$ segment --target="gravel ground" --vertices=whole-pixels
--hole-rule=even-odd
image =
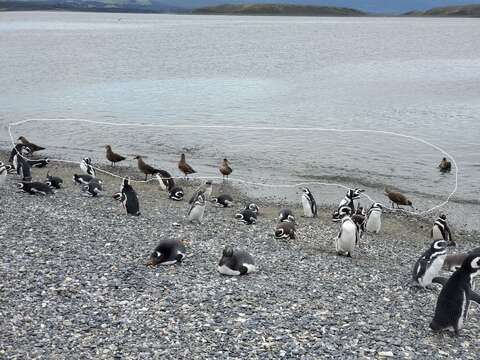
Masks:
[[[333,242],[338,226],[330,221],[331,208],[321,209],[319,219],[300,219],[297,240],[275,240],[272,236],[279,204],[262,202],[258,225],[248,226],[236,222],[233,215],[245,201],[235,189],[215,187],[214,194],[228,190],[239,201],[233,209],[220,209],[208,205],[202,226],[185,223],[186,202],[172,202],[154,183],[134,185],[139,195],[142,214],[139,218],[127,216],[119,204],[109,197],[119,188],[120,180],[104,177],[106,192],[101,198],[88,198],[80,195],[80,189],[69,180],[79,168],[50,164],[50,173],[64,178],[66,187],[50,197],[33,196],[15,191],[16,177],[11,175],[1,190],[0,259],[0,358],[140,358],[282,358],[440,358],[479,359],[479,310],[475,305],[470,308],[470,317],[460,337],[453,337],[447,333],[433,334],[429,328],[439,290],[418,290],[408,284],[413,263],[430,243],[428,236],[431,222],[395,213],[384,214],[382,233],[363,240],[354,259],[335,256]],[[228,244],[248,249],[257,261],[258,272],[244,277],[225,277],[215,271],[223,246]],[[160,240],[169,237],[188,241],[188,257],[182,265],[152,268],[144,266],[147,257]],[[479,246],[476,234],[456,234],[460,251]],[[34,177],[43,178],[47,170],[35,168]],[[119,172],[136,174],[136,169],[118,168]],[[175,222],[182,223],[180,228],[171,226]],[[300,216],[300,206],[292,208]],[[191,184],[185,189],[191,194]]]

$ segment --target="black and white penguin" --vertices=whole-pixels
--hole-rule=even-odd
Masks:
[[[91,158],[87,157],[86,157],[82,159],[80,163],[80,168],[84,174],[91,175],[89,176],[96,177],[96,173],[91,163]]]
[[[211,201],[213,204],[219,207],[231,207],[233,203],[233,199],[230,195],[226,194],[224,194],[217,197],[212,198]]]
[[[167,191],[172,188],[175,187],[174,180],[168,171],[157,169],[157,173],[154,175],[159,183],[161,189]]]
[[[2,165],[0,165],[0,185],[3,185],[6,181],[7,176],[8,172],[6,166]]]
[[[381,229],[381,218],[383,206],[379,203],[373,203],[369,209],[367,214],[366,227],[366,231],[373,233],[379,233]]]
[[[354,201],[355,200],[359,199],[361,195],[364,191],[363,189],[356,188],[354,189],[349,189],[346,194],[345,196],[339,204],[338,208],[340,209],[341,207],[346,206],[350,207],[351,211],[350,214],[354,214],[355,210],[355,206]]]
[[[63,181],[60,177],[53,176],[51,175],[47,172],[46,180],[45,183],[52,188],[59,189],[62,187]]]
[[[346,205],[341,207],[336,211],[338,217],[341,223],[340,230],[335,242],[336,246],[336,250],[337,254],[346,256],[351,257],[353,256],[354,248],[358,241],[358,229],[356,225],[350,216],[351,210],[350,206]]]
[[[203,194],[205,200],[209,199],[210,196],[212,192],[213,186],[211,181],[206,181],[205,184],[201,185],[200,187],[196,189],[189,201],[189,204],[192,204],[195,200],[199,193]]]
[[[175,186],[169,190],[169,198],[175,201],[180,201],[182,200],[184,196],[184,192],[182,188],[180,187]]]
[[[245,206],[245,210],[249,210],[253,212],[258,215],[259,213],[259,209],[258,205],[257,205],[254,203],[250,203]]]
[[[73,182],[80,185],[84,185],[89,183],[89,182],[95,178],[90,175],[82,174],[74,174],[73,177]],[[100,182],[101,184],[101,181]]]
[[[94,178],[88,183],[82,186],[82,189],[83,195],[93,197],[99,196],[102,190],[103,190],[102,186],[102,182]]]
[[[26,192],[32,195],[37,195],[35,194],[43,195],[54,194],[53,190],[46,184],[45,183],[37,182],[31,182],[23,181],[17,184],[17,188],[24,192]]]
[[[17,174],[21,177],[23,181],[27,181],[27,182],[32,180],[31,172],[31,168],[27,160],[24,156],[19,154],[15,154],[13,158],[13,165],[16,170]]]
[[[26,145],[21,143],[19,143],[15,145],[16,146],[12,149],[8,162],[13,164],[14,156],[19,154],[23,156],[26,156],[31,154],[32,152],[30,148]]]
[[[199,193],[194,201],[191,205],[188,212],[188,220],[191,222],[195,222],[201,223],[201,222],[203,218],[206,205],[205,196],[203,193]]]
[[[27,161],[32,168],[43,168],[47,166],[50,162],[51,161],[47,158],[45,159],[41,159],[35,160],[27,159]]]
[[[14,167],[12,166],[14,165],[7,165],[0,161],[0,168],[2,168],[2,167],[6,169],[7,174],[15,174],[16,172]]]
[[[123,206],[128,214],[136,216],[140,215],[139,205],[139,201],[136,192],[130,184],[129,178],[125,178],[122,182],[120,193],[113,195],[113,198],[121,202],[122,202]]]
[[[456,246],[456,244],[452,239],[452,237],[450,229],[447,224],[446,215],[442,214],[434,223],[431,232],[431,236],[432,240],[436,240],[441,239],[447,241],[448,245],[451,246]]]
[[[235,218],[239,221],[247,225],[249,225],[256,224],[257,218],[257,213],[253,212],[253,211],[248,209],[244,209],[239,213],[235,214]]]
[[[419,285],[424,288],[430,287],[433,279],[437,276],[441,269],[445,260],[447,251],[447,242],[443,240],[434,240],[431,245],[429,249],[425,251],[422,255],[416,262],[413,268],[412,275],[413,281]]]
[[[232,276],[245,275],[256,271],[256,267],[252,256],[247,252],[243,250],[234,250],[231,246],[226,246],[223,251],[222,256],[218,264],[218,271],[222,274]]]
[[[296,224],[295,216],[291,210],[287,208],[283,208],[285,209],[280,210],[278,217],[278,221],[281,222],[291,222],[295,224]]]
[[[302,191],[302,199],[301,199],[304,212],[304,216],[308,218],[312,218],[317,216],[317,207],[316,202],[313,196],[313,195],[308,188],[303,188]]]
[[[295,239],[295,224],[291,222],[281,222],[277,224],[274,234],[275,238],[280,239],[287,239],[285,238]]]
[[[173,240],[165,240],[161,241],[151,254],[146,264],[151,266],[160,265],[170,265],[174,264],[178,262],[182,262],[186,255],[186,249],[184,245],[181,241]]]
[[[435,331],[438,331],[446,329],[454,331],[457,336],[463,327],[467,318],[470,302],[473,301],[480,305],[480,295],[472,290],[472,280],[480,271],[480,254],[470,254],[464,261],[459,269],[453,273],[451,277],[447,280],[438,297],[434,317],[430,324],[430,328]]]

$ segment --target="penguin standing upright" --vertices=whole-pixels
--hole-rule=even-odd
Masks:
[[[302,204],[304,212],[305,217],[310,218],[316,217],[317,215],[317,207],[316,202],[313,196],[313,195],[308,188],[303,188],[302,191]]]
[[[449,246],[456,246],[456,243],[453,241],[450,229],[448,226],[445,213],[443,214],[435,221],[431,231],[431,238],[434,240],[442,239],[446,241],[447,242]]]
[[[123,179],[120,193],[115,194],[113,197],[118,200],[121,201],[127,213],[131,215],[138,216],[140,215],[139,204],[138,198],[136,192],[130,184],[130,179],[128,178]]]
[[[31,172],[31,168],[28,162],[24,156],[20,154],[15,154],[13,158],[13,165],[15,168],[18,175],[20,175],[23,181],[31,181],[32,179]]]
[[[247,252],[243,250],[234,250],[231,246],[226,246],[223,251],[222,256],[218,264],[218,271],[222,274],[232,276],[244,275],[256,271],[255,263],[252,256]]]
[[[367,214],[366,227],[366,231],[370,232],[379,233],[381,229],[381,218],[383,206],[379,203],[373,203],[369,209]]]
[[[414,281],[424,288],[428,287],[432,284],[432,280],[437,276],[443,265],[444,261],[446,257],[446,252],[447,242],[442,239],[440,240],[434,240],[431,245],[429,249],[425,251],[415,264],[413,268],[412,275]]]
[[[206,203],[205,199],[205,195],[203,193],[199,193],[196,197],[190,208],[188,212],[188,220],[191,222],[197,221],[195,222],[201,223],[202,219],[203,219]]]
[[[7,166],[2,165],[1,167],[0,165],[0,185],[3,185],[6,181],[8,171],[6,167]]]
[[[351,210],[350,206],[346,205],[341,207],[338,211],[338,216],[341,220],[341,224],[339,233],[336,239],[336,250],[337,254],[352,257],[356,243],[358,242],[358,230],[356,225],[350,216]]]
[[[476,293],[472,290],[472,280],[474,276],[478,275],[480,268],[480,253],[473,253],[466,258],[459,269],[447,280],[438,297],[434,317],[430,324],[430,328],[435,331],[439,331],[445,329],[453,330],[457,336],[463,327],[467,318],[470,302],[473,301],[480,305],[480,295]]]
[[[83,173],[91,176],[95,178],[96,177],[96,173],[91,163],[91,159],[88,157],[86,157],[82,159],[80,163],[80,167]]]

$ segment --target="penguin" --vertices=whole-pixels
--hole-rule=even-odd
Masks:
[[[412,273],[413,281],[419,285],[424,288],[430,287],[433,279],[437,276],[443,265],[446,255],[447,242],[442,239],[440,240],[434,240],[430,246],[415,263]]]
[[[12,149],[8,162],[13,164],[14,156],[18,154],[25,156],[29,155],[32,153],[31,149],[27,146],[21,143],[17,144],[16,144],[14,148]]]
[[[39,194],[39,195],[43,195],[54,194],[53,190],[46,184],[45,183],[37,182],[31,182],[23,181],[17,184],[17,188],[24,192],[26,192],[32,195]]]
[[[95,178],[96,177],[96,173],[95,170],[91,164],[91,159],[88,157],[84,157],[80,163],[80,167],[83,173],[91,176]]]
[[[95,178],[86,184],[82,186],[82,189],[83,195],[87,196],[94,197],[98,196],[101,192],[103,190],[101,181],[99,181]]]
[[[430,234],[433,241],[434,240],[442,239],[446,241],[447,241],[448,245],[451,246],[456,246],[456,244],[452,239],[452,237],[450,229],[448,226],[445,214],[441,214],[437,220],[435,221]]]
[[[205,199],[205,195],[203,193],[199,193],[196,197],[195,201],[192,203],[190,208],[188,212],[188,220],[191,222],[197,221],[195,222],[201,223],[201,222],[203,218],[206,205]]]
[[[21,143],[22,144],[30,148],[32,154],[35,152],[40,151],[45,149],[45,148],[32,143],[27,140],[24,136],[20,136],[18,139]]]
[[[89,183],[89,182],[95,178],[90,175],[82,174],[74,174],[73,177],[73,182],[80,185],[84,185]],[[100,182],[101,184],[101,181]]]
[[[211,201],[213,204],[219,207],[231,207],[233,203],[233,199],[230,195],[226,194],[224,194],[217,197],[212,198]]]
[[[50,161],[47,157],[46,159],[42,159],[34,160],[27,159],[27,161],[29,164],[31,168],[43,168],[47,166],[49,163]]]
[[[351,217],[351,218],[354,222],[356,224],[359,236],[358,236],[357,240],[362,238],[366,230],[366,216],[364,208],[360,205],[355,211],[355,212]]]
[[[249,225],[256,224],[257,218],[257,213],[249,209],[245,209],[241,211],[242,212],[236,214],[235,217],[237,220],[247,225]]]
[[[285,209],[280,210],[278,217],[278,221],[281,222],[291,222],[295,224],[296,224],[295,216],[291,210],[287,208],[283,208]]]
[[[162,240],[158,245],[151,254],[147,262],[146,266],[165,265],[171,265],[182,262],[186,255],[186,249],[184,245],[181,241],[173,240]]]
[[[116,153],[112,151],[111,145],[105,145],[104,147],[106,150],[106,157],[108,161],[110,161],[112,168],[115,164],[116,163],[122,161],[126,159],[127,158],[123,156]]]
[[[223,249],[222,256],[218,264],[218,270],[221,274],[226,275],[233,276],[244,275],[255,272],[256,268],[255,263],[252,256],[247,252],[243,250],[234,250],[232,247],[228,246]]]
[[[163,190],[169,191],[171,188],[175,187],[174,179],[172,177],[168,172],[164,170],[156,169],[156,171],[155,175],[154,175],[159,183],[160,188]]]
[[[369,209],[367,214],[366,225],[366,231],[375,233],[379,233],[381,229],[381,218],[383,206],[379,203],[373,203]]]
[[[281,222],[277,224],[274,234],[275,238],[280,239],[287,239],[285,238],[295,239],[295,224],[291,222]]]
[[[339,209],[344,206],[348,206],[351,210],[350,214],[354,214],[355,210],[355,206],[354,201],[355,200],[359,199],[361,195],[364,191],[363,189],[356,188],[354,189],[349,189],[346,194],[344,198],[339,204],[338,209]]]
[[[182,200],[184,196],[184,192],[182,188],[174,186],[174,187],[169,190],[169,198],[172,200],[176,201],[180,201]]]
[[[7,176],[8,172],[6,166],[2,165],[0,167],[0,185],[3,185],[6,181]]]
[[[467,318],[470,302],[473,301],[480,305],[480,295],[472,290],[472,280],[474,276],[478,275],[480,268],[480,254],[476,253],[468,256],[463,262],[460,268],[452,274],[443,287],[438,297],[435,310],[435,314],[430,324],[430,328],[435,331],[438,331],[446,329],[453,330],[457,336],[464,325]]]
[[[254,203],[250,203],[246,205],[245,210],[249,210],[253,212],[257,215],[259,214],[259,209],[258,205],[257,205]]]
[[[13,166],[14,165],[7,165],[0,161],[0,168],[4,167],[8,175],[9,174],[14,174],[16,172]]]
[[[121,201],[125,209],[127,214],[138,216],[140,215],[139,206],[139,201],[136,192],[130,184],[130,179],[128,178],[123,179],[123,180],[120,192],[112,196],[117,200]]]
[[[45,183],[49,186],[56,189],[60,189],[62,187],[63,181],[60,177],[53,176],[49,175],[49,172],[47,172],[46,180]]]
[[[442,173],[449,172],[451,171],[451,162],[449,161],[444,157],[443,156],[442,160],[438,166],[438,167]]]
[[[185,158],[185,154],[181,153],[181,158],[178,164],[178,167],[181,172],[183,172],[187,180],[188,180],[188,175],[196,173],[196,171],[187,163]]]
[[[223,181],[225,181],[225,176],[228,180],[229,175],[233,172],[233,169],[229,166],[229,162],[225,157],[219,167],[219,170],[223,177]]]
[[[17,174],[21,176],[23,181],[27,181],[27,182],[32,180],[31,172],[31,168],[27,160],[24,156],[19,154],[15,154],[13,160],[13,165],[16,170]]]
[[[346,205],[341,207],[337,212],[341,222],[340,230],[338,235],[336,239],[336,250],[337,254],[341,255],[345,255],[349,257],[353,256],[355,245],[358,241],[358,230],[356,225],[353,221],[350,216],[351,210],[350,206]]]
[[[385,194],[390,200],[392,205],[392,209],[396,203],[398,209],[400,209],[399,205],[403,205],[410,206],[414,211],[414,209],[413,205],[411,201],[407,199],[407,197],[399,192],[392,191],[387,188],[385,188]]]
[[[313,195],[308,188],[303,188],[302,191],[302,198],[301,198],[304,214],[304,216],[308,218],[312,218],[317,216],[317,207],[316,202],[313,196]]]
[[[213,187],[211,181],[207,180],[204,185],[200,186],[193,194],[189,201],[189,204],[192,204],[195,200],[198,195],[198,194],[202,193],[204,196],[205,200],[209,198],[212,192]]]

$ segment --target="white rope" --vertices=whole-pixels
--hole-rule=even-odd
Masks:
[[[217,129],[247,131],[302,131],[353,133],[364,133],[388,135],[400,137],[419,142],[431,147],[440,152],[453,162],[455,173],[455,184],[453,189],[444,201],[437,205],[431,208],[421,212],[415,212],[401,209],[403,212],[415,215],[424,215],[444,206],[449,202],[451,198],[456,192],[458,188],[458,167],[454,157],[438,146],[418,137],[389,131],[362,129],[344,129],[313,127],[281,127],[259,126],[215,125],[193,125],[187,124],[181,125],[159,124],[133,123],[116,123],[84,119],[68,118],[31,118],[8,124],[8,131],[13,146],[16,146],[12,131],[12,127],[17,126],[31,122],[62,122],[66,121],[75,122],[81,122],[91,124],[124,127],[150,127],[174,129]],[[235,178],[230,178],[228,180],[246,185],[252,185],[273,188],[296,188],[309,185],[334,186],[343,188],[348,190],[349,187],[336,183],[314,182],[306,182],[291,184],[272,184],[258,183]],[[95,170],[108,175],[119,178],[123,177],[100,168],[94,167]],[[75,164],[79,162],[60,159],[48,159],[51,161]],[[195,177],[195,179],[215,180],[224,178],[218,177]],[[144,181],[140,180],[132,180],[132,182],[145,183],[156,181],[156,178]],[[365,193],[360,194],[372,202],[377,202]],[[171,177],[174,179],[182,179],[182,177]],[[391,209],[395,211],[399,209]]]

